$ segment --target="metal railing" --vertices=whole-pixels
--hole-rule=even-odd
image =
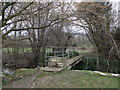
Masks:
[[[48,59],[50,58],[57,57],[61,57],[69,59],[70,58],[74,56],[75,55],[74,50],[74,48],[72,47],[58,46],[60,47],[54,46],[50,46],[46,48],[45,57],[45,66],[49,65],[48,64]],[[56,49],[54,48],[59,49],[59,51],[55,50],[54,52],[53,48]],[[67,48],[66,49],[66,50],[63,49]]]

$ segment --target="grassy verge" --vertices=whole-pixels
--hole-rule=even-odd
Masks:
[[[58,73],[45,72],[41,74],[38,74],[36,78],[31,82],[29,80],[30,85],[31,87],[31,83],[35,83],[34,84],[34,88],[118,88],[118,77],[108,76],[102,76],[98,74],[91,71],[83,71],[67,70],[63,70],[62,72]],[[34,70],[20,70],[16,73],[19,75],[25,76],[29,76],[30,74],[34,72]],[[26,84],[25,86],[24,84],[29,81],[27,79],[27,82],[25,79],[24,83],[20,83],[19,83],[20,87],[23,84],[24,88],[28,88]],[[18,84],[13,85],[15,86],[16,88],[17,86],[14,85],[18,85]],[[19,81],[18,79],[17,82],[19,82]],[[9,85],[11,85],[10,83]]]
[[[92,74],[86,71],[87,72],[83,71],[78,71],[64,70],[64,71],[58,74],[51,76],[42,83],[37,85],[36,87],[39,88],[41,87],[46,88],[118,88],[118,77],[106,76],[101,76],[95,73],[92,73]]]

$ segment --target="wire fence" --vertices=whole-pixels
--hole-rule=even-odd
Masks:
[[[48,64],[48,59],[51,58],[60,57],[68,59],[74,56],[76,56],[76,54],[74,48],[75,47],[71,47],[59,46],[48,46],[50,47],[46,47],[45,58],[45,66],[49,65]]]

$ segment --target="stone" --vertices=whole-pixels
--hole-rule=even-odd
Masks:
[[[48,62],[48,66],[56,67],[57,65],[57,63],[62,62],[62,58],[60,57],[52,57],[54,58],[49,58]]]

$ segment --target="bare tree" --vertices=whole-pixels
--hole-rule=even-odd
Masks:
[[[81,23],[82,22],[85,24],[83,25],[82,23],[81,27],[84,27],[85,31],[86,29],[87,31],[92,39],[92,40],[94,44],[97,48],[97,51],[99,55],[99,59],[106,60],[105,62],[107,63],[107,68],[109,68],[110,65],[109,65],[111,61],[109,61],[115,59],[120,60],[120,56],[118,54],[118,49],[115,41],[113,37],[110,32],[110,29],[111,19],[112,21],[111,16],[111,4],[108,2],[100,2],[102,3],[96,2],[84,2],[77,5],[77,19],[79,19]],[[107,70],[105,65],[104,68],[104,70]],[[103,69],[102,67],[104,66],[101,67]]]

